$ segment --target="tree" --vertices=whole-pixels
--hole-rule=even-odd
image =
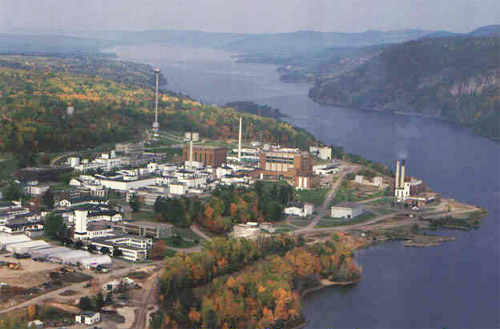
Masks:
[[[36,319],[37,313],[37,306],[36,304],[32,304],[28,306],[28,311],[27,309],[28,315],[28,320],[30,320],[31,321]]]
[[[59,215],[55,215],[54,213],[51,213],[45,217],[44,230],[46,235],[52,239],[63,241],[66,236],[66,225],[63,218]]]
[[[49,189],[43,194],[42,199],[42,204],[48,209],[52,209],[54,205],[54,199],[52,191]]]
[[[91,310],[92,308],[92,306],[90,298],[87,296],[83,296],[85,297],[81,297],[78,306],[79,308],[85,311],[87,310]]]
[[[141,207],[141,203],[140,203],[138,198],[135,194],[133,195],[132,195],[130,199],[129,204],[132,209],[133,212],[137,212],[139,211]]]
[[[105,304],[104,298],[102,292],[100,292],[96,295],[95,304],[95,309],[98,311],[100,311]]]
[[[14,200],[18,200],[22,198],[23,196],[23,192],[21,186],[14,182],[10,182],[3,190],[4,197],[5,199],[10,201]]]
[[[152,259],[158,260],[163,258],[167,249],[167,245],[165,241],[163,240],[158,240],[153,246],[151,254]]]

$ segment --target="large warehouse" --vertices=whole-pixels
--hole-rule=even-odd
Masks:
[[[0,233],[0,250],[6,250],[7,247],[12,244],[27,242],[31,241],[32,240],[28,237],[22,234],[12,234],[14,235]]]

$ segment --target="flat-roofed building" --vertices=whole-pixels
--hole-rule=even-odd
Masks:
[[[261,177],[285,179],[293,185],[299,188],[311,188],[312,162],[312,158],[310,154],[296,149],[271,149],[260,154],[259,166],[261,171]]]
[[[222,166],[227,160],[227,148],[223,147],[211,146],[207,146],[193,145],[192,150],[192,159],[190,159],[190,149],[189,145],[185,145],[183,149],[183,161],[195,161],[202,162],[205,166],[218,167]]]
[[[171,236],[173,231],[173,227],[171,224],[151,222],[122,222],[113,224],[113,229],[115,232],[119,232],[127,234],[131,234],[136,235],[142,237],[148,237],[160,239],[161,238],[166,238]]]
[[[363,214],[364,210],[364,206],[362,204],[350,202],[344,202],[337,205],[331,207],[331,217],[334,218],[340,218],[353,219],[362,214]]]

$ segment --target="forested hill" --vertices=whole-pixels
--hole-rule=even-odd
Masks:
[[[310,92],[310,98],[321,103],[352,107],[414,112],[433,116],[473,127],[476,132],[495,139],[499,139],[500,104],[499,100],[500,90],[500,36],[489,31],[479,31],[466,36],[439,38],[426,38],[388,47],[379,54],[354,70],[330,79],[318,79],[315,86]]]
[[[87,58],[16,56],[0,56],[0,152],[11,152],[28,157],[31,153],[70,150],[97,146],[103,143],[143,138],[153,119],[153,70],[150,66],[99,58]],[[204,104],[164,91],[160,98],[160,126],[166,130],[179,132],[194,129],[207,138],[219,139],[236,138],[239,116],[245,116],[245,138],[299,147],[305,147],[314,142],[314,137],[303,130],[292,127],[288,124],[270,119]]]

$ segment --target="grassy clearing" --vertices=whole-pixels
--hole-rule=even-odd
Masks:
[[[393,198],[389,197],[384,197],[380,199],[379,199],[369,202],[365,203],[368,205],[386,206],[390,206],[393,200]]]
[[[324,218],[320,220],[316,227],[327,227],[342,226],[356,224],[365,222],[377,216],[376,215],[376,214],[372,212],[367,212],[357,217],[352,220],[350,220],[342,218]]]
[[[174,227],[173,229],[173,233],[178,235],[184,239],[191,240],[201,240],[202,238],[200,237],[190,229],[188,228],[182,228]]]
[[[140,221],[156,221],[154,212],[143,209],[142,209],[137,212],[132,212],[131,215],[133,220]]]
[[[297,200],[308,203],[312,203],[316,206],[321,206],[323,203],[325,199],[328,192],[328,189],[313,189],[311,190],[300,190],[296,191],[296,196]]]
[[[185,239],[179,236],[177,237],[173,236],[165,239],[164,240],[168,246],[176,248],[190,248],[198,245],[198,243],[188,240]]]
[[[291,224],[298,227],[304,227],[310,224],[311,220],[309,219],[294,219],[290,221]]]
[[[387,208],[376,208],[372,210],[378,214],[383,215],[387,214],[394,213],[394,210]]]
[[[276,233],[285,233],[290,232],[295,230],[295,228],[290,225],[286,224],[284,224],[277,227],[276,228]]]
[[[361,197],[356,195],[355,193],[356,191],[345,186],[342,186],[337,192],[334,198],[331,203],[331,205],[335,205],[344,202],[356,202],[363,201],[383,196],[385,192],[384,191],[380,191],[375,193],[365,195]],[[373,202],[375,202],[380,200],[376,200]]]

